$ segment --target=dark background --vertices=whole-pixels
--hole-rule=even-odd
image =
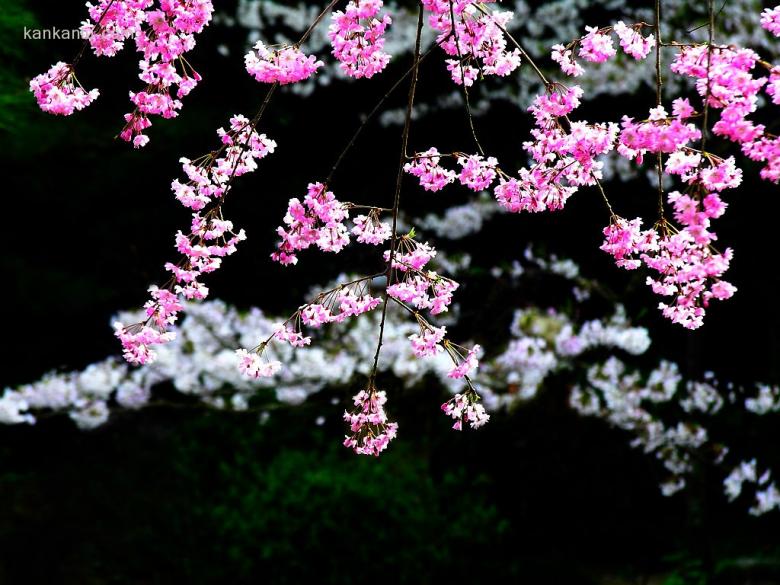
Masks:
[[[757,520],[746,516],[747,500],[725,504],[718,472],[701,464],[688,491],[669,500],[658,495],[658,464],[626,446],[626,437],[599,422],[580,419],[565,406],[567,380],[553,379],[539,400],[511,414],[497,415],[484,432],[455,434],[427,407],[443,395],[431,382],[401,393],[396,409],[404,434],[380,460],[356,459],[340,446],[339,408],[323,398],[259,424],[255,415],[210,414],[190,404],[117,416],[106,427],[85,434],[57,417],[32,428],[0,428],[0,583],[266,583],[438,582],[596,583],[638,583],[653,574],[666,583],[779,583],[777,514]],[[137,58],[129,49],[113,60],[85,58],[78,72],[84,87],[100,87],[101,97],[90,108],[67,119],[39,113],[26,87],[31,77],[77,52],[77,41],[23,41],[22,26],[73,28],[84,17],[82,2],[0,0],[2,177],[4,197],[5,387],[33,381],[48,371],[78,369],[118,351],[108,322],[115,311],[143,304],[146,286],[163,278],[161,266],[173,256],[173,233],[189,219],[167,187],[180,174],[179,157],[203,154],[215,145],[215,131],[232,113],[254,114],[264,92],[242,69],[245,30],[208,27],[190,60],[205,77],[174,121],[155,120],[149,146],[137,152],[115,138],[128,105],[127,90],[137,88]],[[780,382],[776,258],[778,187],[755,179],[756,169],[746,162],[744,187],[727,195],[729,210],[716,226],[721,246],[737,250],[728,278],[740,289],[734,299],[712,307],[701,330],[688,332],[661,319],[642,276],[619,271],[598,248],[607,216],[596,191],[584,189],[557,214],[499,216],[477,236],[456,244],[484,268],[520,257],[528,242],[579,262],[588,274],[619,293],[637,324],[649,327],[654,343],[646,364],[663,357],[678,362],[691,378],[713,369],[722,380]],[[374,269],[377,259],[350,252],[318,262],[304,253],[300,268],[282,269],[268,259],[288,197],[302,195],[307,183],[324,177],[360,120],[409,64],[402,58],[375,80],[335,84],[304,98],[288,93],[276,96],[260,129],[280,144],[254,175],[242,177],[225,212],[250,237],[208,282],[212,295],[245,308],[254,304],[274,314],[293,310],[310,286],[346,270]],[[339,198],[391,205],[400,129],[371,125],[331,185]],[[458,294],[465,311],[458,333],[490,347],[507,331],[511,314],[495,307],[554,306],[563,300],[560,282],[496,296],[492,282],[476,271]],[[520,145],[528,134],[528,117],[518,105],[498,102],[477,124],[484,148],[507,166],[524,164]],[[756,423],[733,415],[716,425],[729,443],[778,469],[776,415]],[[467,150],[472,146],[463,113],[441,110],[414,124],[411,149]],[[652,217],[656,197],[645,182],[609,185],[612,204],[621,215]],[[461,188],[430,196],[408,182],[403,205],[415,216],[468,200]],[[600,99],[577,112],[586,119],[613,119],[616,111],[642,115],[650,95]],[[419,96],[430,101],[449,82],[437,58],[423,65]],[[331,394],[343,400],[354,388],[335,388]],[[231,47],[229,58],[216,53],[219,43]],[[319,414],[328,416],[324,427],[313,424]],[[403,89],[389,104],[402,105]]]

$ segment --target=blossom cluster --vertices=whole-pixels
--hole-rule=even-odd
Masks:
[[[276,50],[270,50],[262,41],[258,41],[250,52],[245,55],[245,65],[247,72],[259,82],[266,83],[277,83],[284,85],[301,81],[310,78],[324,63],[313,56],[307,56],[296,46],[284,46]]]
[[[327,190],[327,186],[318,182],[309,184],[307,194],[302,202],[297,198],[289,199],[287,212],[283,220],[287,227],[281,226],[276,229],[281,239],[277,244],[277,251],[270,256],[273,260],[283,265],[295,265],[298,260],[296,253],[315,245],[322,251],[338,253],[350,242],[349,230],[344,222],[350,216],[346,206],[337,200],[332,192]]]
[[[752,160],[765,163],[759,174],[762,178],[776,183],[780,182],[780,138],[768,133],[764,125],[755,123],[747,118],[758,108],[760,90],[769,82],[771,77],[755,77],[752,71],[761,61],[757,53],[749,49],[725,47],[713,47],[710,51],[705,45],[681,48],[670,67],[675,73],[695,79],[697,91],[709,107],[720,111],[720,117],[712,128],[713,133],[739,144],[744,154]],[[770,83],[766,89],[771,97],[774,92],[774,85]]]
[[[642,263],[659,274],[658,278],[648,277],[647,282],[655,293],[670,298],[671,302],[660,302],[659,307],[665,317],[690,329],[701,327],[708,303],[713,299],[722,300],[730,298],[737,291],[734,286],[721,278],[729,266],[733,253],[729,248],[721,253],[712,248],[717,236],[710,229],[711,220],[721,216],[727,207],[718,193],[724,189],[736,187],[741,181],[741,171],[735,168],[733,159],[717,160],[710,156],[710,164],[698,168],[702,157],[696,155],[674,170],[683,176],[694,190],[692,195],[676,191],[669,193],[667,198],[674,208],[674,217],[681,229],[675,228],[664,220],[653,229],[642,231],[640,217],[630,221],[617,217],[604,230],[605,239],[601,249],[613,256],[618,266],[628,269],[636,269]]]
[[[229,188],[233,178],[254,171],[258,161],[274,151],[277,143],[254,130],[254,125],[245,117],[238,115],[231,117],[229,129],[220,128],[217,132],[222,144],[220,149],[200,159],[197,163],[185,158],[181,159],[182,167],[188,179],[186,184],[174,179],[171,186],[173,192],[182,205],[194,210],[188,235],[178,230],[174,245],[183,259],[177,263],[167,262],[164,269],[172,274],[168,285],[162,288],[154,287],[150,289],[152,298],[145,304],[146,320],[128,327],[119,320],[114,324],[115,334],[122,344],[125,358],[132,364],[142,364],[154,361],[156,354],[152,347],[170,342],[175,334],[167,329],[175,323],[182,308],[181,299],[202,300],[208,296],[208,288],[197,279],[220,268],[223,258],[234,253],[238,243],[246,238],[244,230],[235,231],[232,222],[223,218],[221,211],[222,199]]]
[[[623,21],[619,21],[613,25],[600,29],[596,27],[586,27],[586,35],[575,40],[567,45],[557,44],[552,47],[551,57],[553,61],[557,63],[565,74],[576,77],[583,75],[584,69],[575,59],[575,52],[579,47],[578,56],[585,60],[594,63],[603,63],[615,56],[617,52],[614,46],[610,33],[615,33],[624,52],[635,59],[640,60],[645,59],[656,43],[655,36],[651,34],[645,37],[639,32],[645,23],[626,25]]]
[[[332,44],[332,54],[340,63],[341,70],[348,76],[358,79],[363,78],[370,78],[384,70],[390,60],[391,55],[383,51],[385,42],[384,33],[393,20],[388,14],[380,12],[383,6],[382,0],[350,0],[343,11],[334,11],[328,32],[328,36]]]
[[[673,117],[669,116],[662,105],[651,109],[647,120],[638,123],[628,116],[623,116],[617,150],[622,156],[641,164],[644,156],[647,152],[660,153],[681,153],[688,144],[701,138],[701,132],[694,124],[683,122],[695,113],[687,99],[678,98],[673,105]]]
[[[681,377],[676,366],[664,361],[645,378],[635,371],[629,371],[621,360],[613,356],[601,364],[592,366],[587,373],[588,387],[574,387],[570,397],[570,405],[582,414],[603,417],[613,425],[631,433],[635,437],[631,444],[657,456],[671,475],[660,487],[664,495],[671,495],[685,486],[685,476],[693,470],[692,454],[710,440],[707,429],[692,421],[679,422],[675,425],[668,425],[652,414],[647,404],[667,404],[677,395]]]
[[[421,358],[435,356],[445,350],[441,344],[446,335],[446,327],[435,327],[421,326],[421,333],[410,335],[409,337],[413,351],[415,356]]]
[[[367,215],[361,214],[354,217],[353,220],[354,226],[351,232],[359,243],[374,245],[378,245],[391,238],[391,227],[386,223],[379,220],[379,212],[375,209],[371,209]]]
[[[372,385],[366,390],[362,390],[354,396],[353,401],[356,408],[352,411],[344,411],[344,419],[348,424],[352,434],[346,437],[344,441],[345,446],[354,450],[356,454],[372,455],[377,456],[386,449],[390,441],[396,437],[398,425],[394,422],[389,422],[384,407],[387,400],[386,392],[376,390]]]
[[[249,352],[244,349],[238,349],[235,354],[239,359],[238,368],[241,374],[249,378],[267,378],[272,377],[281,370],[282,364],[277,360],[263,362],[261,356],[256,352]]]
[[[485,410],[484,405],[477,403],[478,397],[474,392],[470,391],[462,394],[457,394],[441,406],[442,411],[449,417],[456,421],[453,425],[453,429],[458,430],[462,430],[464,422],[468,424],[473,428],[478,428],[484,425],[489,420],[490,416]]]
[[[596,158],[613,150],[618,130],[617,124],[589,123],[585,121],[568,121],[568,115],[579,105],[583,92],[581,88],[574,86],[569,88],[557,87],[537,96],[529,110],[533,114],[536,126],[531,132],[534,139],[523,144],[535,163],[531,168],[520,169],[518,178],[503,176],[494,190],[495,197],[501,206],[512,212],[528,211],[533,212],[562,209],[568,200],[581,186],[595,185],[600,178],[603,163]]]
[[[453,183],[456,177],[456,172],[443,168],[440,164],[441,156],[435,146],[423,152],[417,153],[412,161],[405,164],[404,169],[406,172],[418,178],[422,187],[426,190],[435,192],[441,190],[448,184]]]
[[[392,266],[394,270],[395,280],[387,288],[387,294],[392,298],[400,302],[405,303],[417,310],[429,310],[433,316],[447,311],[452,301],[453,294],[459,285],[453,280],[443,276],[434,271],[425,269],[427,264],[438,253],[427,243],[419,243],[412,237],[406,235],[398,239],[397,248],[393,251],[389,250],[385,251],[385,258],[388,262],[392,255]]]
[[[124,116],[125,124],[119,136],[137,148],[145,146],[150,139],[144,132],[151,126],[150,115],[158,115],[164,118],[175,118],[182,106],[181,99],[192,91],[202,78],[183,57],[195,47],[195,37],[212,19],[213,6],[210,0],[100,0],[95,4],[87,3],[90,19],[82,24],[81,32],[97,56],[113,57],[124,48],[125,41],[132,38],[138,52],[142,54],[139,77],[146,85],[141,91],[129,93],[134,110]],[[74,63],[70,65],[58,63],[47,73],[34,79],[31,88],[41,108],[50,113],[68,115],[89,105],[97,96],[97,90],[86,92],[80,88],[74,88]]]
[[[761,26],[775,36],[780,36],[780,6],[775,6],[777,7],[764,9],[761,14]]]
[[[30,83],[30,89],[33,93],[39,106],[43,111],[57,115],[71,115],[74,111],[83,109],[92,103],[99,95],[99,91],[95,89],[87,91],[79,83],[71,66],[63,62],[58,62],[46,72],[33,78]]]
[[[686,486],[685,476],[693,470],[694,452],[708,445],[715,455],[714,463],[722,463],[729,450],[726,446],[712,441],[706,428],[692,420],[682,421],[674,426],[666,424],[652,412],[652,405],[667,405],[675,402],[688,415],[698,412],[712,415],[720,411],[725,401],[710,374],[708,380],[698,382],[690,381],[683,385],[677,366],[664,361],[646,377],[627,370],[626,365],[614,356],[602,364],[593,366],[587,374],[589,387],[575,387],[570,396],[570,405],[583,415],[603,417],[615,426],[631,433],[636,437],[631,444],[657,456],[671,475],[660,487],[664,495],[672,495]],[[770,482],[769,469],[758,477],[755,460],[740,462],[725,478],[723,484],[725,494],[731,502],[741,495],[744,483],[755,483],[755,503],[748,511],[754,515],[761,515],[780,507],[780,495],[774,482]]]
[[[521,65],[521,54],[519,49],[508,50],[504,29],[513,17],[512,11],[489,11],[473,2],[452,0],[423,0],[422,4],[429,13],[429,23],[432,28],[440,33],[436,41],[450,58],[445,61],[454,83],[468,87],[473,85],[478,76],[491,75],[506,77]]]
[[[126,40],[133,37],[137,51],[144,57],[139,61],[140,72],[138,76],[147,85],[139,92],[130,92],[130,100],[136,108],[125,116],[125,125],[119,136],[137,148],[144,146],[150,141],[145,132],[151,125],[150,114],[174,119],[182,106],[181,101],[202,79],[183,56],[195,47],[195,36],[209,24],[214,10],[211,0],[161,0],[155,3],[150,0],[101,0],[96,4],[87,3],[90,19],[81,26],[82,34],[87,37],[94,53],[99,56],[112,57],[123,48]]]
[[[462,153],[452,153],[461,169],[459,173],[442,167],[440,163],[443,155],[434,147],[425,151],[415,154],[412,160],[404,165],[404,170],[411,175],[419,179],[420,184],[425,190],[435,192],[440,190],[457,179],[462,185],[474,191],[479,192],[487,188],[495,181],[498,171],[498,160],[494,157],[484,157],[480,155],[470,155]]]
[[[758,473],[756,459],[743,461],[733,468],[729,475],[724,480],[724,490],[730,502],[736,500],[742,492],[744,484],[752,484],[756,485],[755,503],[749,510],[750,514],[757,516],[764,514],[774,509],[780,509],[780,494],[774,481],[771,481],[771,471],[767,470],[760,474]]]
[[[758,385],[758,396],[747,398],[744,405],[747,410],[759,415],[780,411],[780,386],[771,386],[764,384]]]
[[[238,367],[241,374],[250,378],[273,377],[281,368],[281,363],[277,360],[262,361],[263,354],[275,341],[293,348],[304,348],[311,345],[312,339],[310,335],[303,335],[302,324],[316,330],[326,324],[340,324],[350,317],[355,317],[374,310],[382,303],[379,298],[372,295],[370,282],[373,277],[365,277],[336,286],[328,291],[320,293],[313,301],[302,306],[288,319],[274,324],[272,333],[250,352],[243,348],[235,351],[241,360]]]

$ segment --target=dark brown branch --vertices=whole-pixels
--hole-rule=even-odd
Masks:
[[[408,97],[404,126],[401,139],[400,157],[395,188],[392,218],[392,228],[391,245],[386,274],[386,280],[378,341],[374,357],[374,361],[370,377],[371,382],[375,379],[378,368],[378,363],[383,341],[389,297],[388,290],[391,285],[394,274],[394,265],[396,246],[398,238],[397,227],[400,204],[400,197],[404,173],[403,167],[406,161],[416,87],[417,86],[421,39],[423,24],[423,8],[421,4],[418,9],[418,18],[412,74]]]

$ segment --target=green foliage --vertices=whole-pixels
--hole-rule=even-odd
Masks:
[[[34,29],[37,25],[37,21],[33,13],[27,9],[26,4],[21,0],[0,0],[0,130],[5,131],[18,130],[34,110],[35,106],[27,89],[27,82],[23,73],[23,65],[28,62],[29,43],[20,42],[25,27]]]
[[[320,582],[345,584],[384,581],[390,574],[395,583],[430,583],[475,573],[491,566],[491,573],[499,578],[506,563],[494,546],[509,529],[474,481],[456,464],[440,478],[435,478],[425,457],[401,446],[379,459],[358,458],[336,445],[330,445],[314,432],[315,448],[286,448],[267,458],[256,447],[274,436],[273,428],[266,427],[255,432],[242,426],[243,437],[215,469],[196,469],[194,473],[213,473],[208,495],[196,513],[216,529],[214,544],[219,564],[235,570],[241,582],[284,583]],[[192,450],[180,462],[192,474],[192,462],[202,455]],[[203,485],[203,476],[196,483]]]
[[[708,581],[707,575],[704,569],[701,559],[689,556],[685,553],[678,553],[667,557],[667,561],[673,564],[674,568],[670,574],[663,580],[663,585],[706,585]]]

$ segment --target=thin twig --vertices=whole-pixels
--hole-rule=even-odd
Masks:
[[[509,32],[505,27],[494,21],[495,25],[500,29],[509,40],[521,53],[521,54],[530,65],[546,89],[549,90],[556,85],[550,82],[525,49]],[[595,175],[591,173],[599,192],[602,197],[611,216],[615,216],[614,212],[603,187],[600,181]],[[475,4],[476,8],[488,16],[490,13],[483,5]],[[564,116],[564,120],[571,126],[571,121],[568,116]]]
[[[388,290],[391,285],[394,274],[394,265],[396,245],[398,238],[397,227],[400,204],[400,196],[404,173],[403,168],[406,161],[414,101],[418,77],[418,69],[420,58],[420,49],[423,24],[423,8],[421,4],[418,9],[418,18],[412,74],[408,97],[404,126],[401,141],[400,158],[395,189],[392,217],[392,228],[391,245],[386,274],[386,285],[384,293],[379,335],[370,378],[373,383],[378,370],[378,362],[382,346],[389,298]]]
[[[473,119],[468,89],[466,85],[465,75],[463,63],[463,59],[456,27],[454,12],[453,0],[449,0],[451,24],[451,28],[455,43],[458,57],[458,63],[461,76],[461,85],[463,90],[466,112],[469,125],[473,138],[480,155],[485,156],[485,154],[478,139]]]
[[[494,20],[494,23],[505,35],[520,52],[546,87],[549,87],[551,84],[544,74],[525,49],[511,34],[504,26]],[[491,16],[490,12],[483,4],[474,4],[474,6],[484,14]]]
[[[661,0],[655,0],[655,21],[654,26],[656,38],[655,63],[656,83],[656,107],[662,106],[662,99],[663,83],[661,53],[662,49],[661,22]],[[663,178],[663,155],[659,149],[656,165],[657,169],[658,191],[658,204],[659,222],[665,222]]]
[[[325,181],[326,185],[330,183],[337,169],[345,157],[354,145],[363,130],[380,109],[385,102],[411,73],[415,70],[416,65],[413,65],[393,84],[377,103],[361,123],[346,146],[342,151],[331,169]],[[435,43],[423,53],[417,63],[421,63],[440,43]]]
[[[71,67],[75,68],[75,65],[79,62],[83,55],[87,47],[90,43],[89,38],[83,40],[81,47],[76,54],[71,62]],[[93,30],[93,34],[98,31],[105,17],[109,10],[116,0],[111,0],[101,14]]]
[[[254,117],[235,133],[239,134],[248,128],[247,136],[241,145],[222,195],[212,208],[205,211],[204,215],[208,217],[221,216],[222,207],[226,198],[232,187],[236,174],[237,169],[251,141],[252,136],[269,105],[272,97],[279,86],[279,82],[275,82],[268,90],[260,107]],[[337,4],[340,0],[331,0],[328,5],[324,8],[294,46],[299,46],[306,41],[316,27],[330,10]],[[211,157],[215,158],[227,149],[227,145],[222,144],[217,151],[212,152]],[[171,277],[162,288],[172,290],[175,284],[175,278]],[[195,242],[196,236],[190,237],[190,243]],[[184,264],[185,268],[189,266],[189,259]],[[152,317],[146,320],[147,324],[151,321]]]
[[[703,109],[702,126],[702,136],[700,150],[705,151],[709,131],[708,127],[709,119],[709,103],[711,95],[711,65],[713,46],[714,30],[715,18],[713,10],[713,0],[707,0],[708,20],[708,42],[707,65],[707,82]]]

